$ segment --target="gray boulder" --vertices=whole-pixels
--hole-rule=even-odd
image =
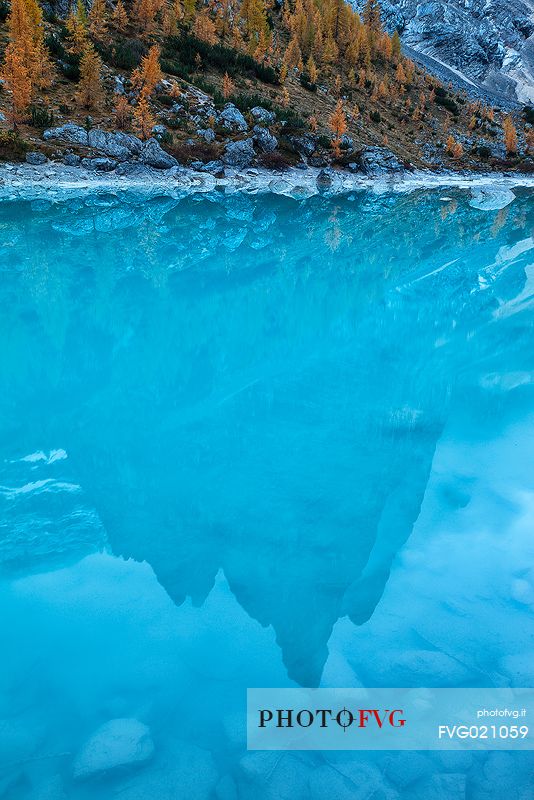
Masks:
[[[156,139],[152,138],[143,143],[140,158],[140,159],[143,164],[159,169],[168,169],[179,164],[177,160],[172,156],[161,148]]]
[[[404,170],[404,166],[394,154],[389,149],[382,147],[367,147],[362,152],[360,156],[360,160],[363,172],[370,177],[382,177],[396,173],[402,173]]]
[[[118,95],[124,95],[125,93],[124,81],[124,77],[120,75],[116,75],[114,78],[114,93]]]
[[[309,157],[316,151],[316,138],[310,134],[303,134],[298,136],[292,136],[288,137],[288,141],[293,150],[300,155]]]
[[[43,132],[43,139],[47,141],[57,139],[84,146],[88,146],[88,132],[83,128],[73,123],[68,123],[59,127],[57,127],[48,129]]]
[[[134,155],[138,155],[142,152],[143,142],[139,138],[133,135],[122,132],[114,132],[112,135],[117,144],[124,147],[129,150],[130,153]]]
[[[341,148],[345,151],[352,151],[354,148],[354,143],[352,138],[346,134],[343,134],[340,138],[340,144]]]
[[[196,131],[197,135],[201,137],[208,143],[213,143],[216,138],[215,132],[210,127],[206,129],[200,129]]]
[[[112,159],[102,157],[104,158],[86,158],[82,159],[81,163],[86,169],[93,170],[101,172],[109,172],[114,170],[117,166],[118,162]]]
[[[263,152],[273,152],[278,146],[278,142],[275,136],[270,132],[268,128],[257,125],[253,129],[253,138]]]
[[[227,130],[237,132],[245,132],[248,128],[247,122],[241,112],[232,104],[230,103],[225,105],[225,106],[219,117],[220,124]]]
[[[28,152],[26,155],[26,163],[33,165],[41,165],[45,164],[48,160],[44,154],[39,152],[33,151],[35,152]]]
[[[200,168],[201,171],[210,173],[216,175],[222,171],[224,167],[222,160],[213,160],[201,166]]]
[[[67,153],[63,158],[63,162],[66,166],[73,167],[79,166],[81,162],[81,157],[72,153]]]
[[[93,148],[103,153],[120,161],[124,161],[128,159],[131,154],[129,149],[118,142],[117,141],[114,133],[109,133],[99,129],[91,129],[88,133],[88,145]]]
[[[250,139],[240,141],[232,142],[227,145],[223,157],[223,161],[225,165],[241,168],[249,166],[253,161],[255,154],[252,140]]]
[[[161,124],[157,124],[153,126],[152,131],[153,135],[159,138],[159,137],[163,136],[166,132],[166,127]]]
[[[308,165],[312,167],[321,168],[327,166],[328,162],[323,156],[315,155],[308,158]]]
[[[256,123],[264,125],[269,125],[274,123],[276,119],[275,113],[267,110],[262,107],[258,106],[253,108],[252,108],[250,112]]]

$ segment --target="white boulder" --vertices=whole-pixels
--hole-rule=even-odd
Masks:
[[[485,211],[489,211],[500,210],[512,203],[515,198],[514,192],[510,189],[506,187],[493,186],[490,185],[473,188],[471,191],[471,199],[468,204],[473,208]]]
[[[86,779],[94,776],[123,768],[140,766],[151,758],[154,753],[154,747],[149,728],[138,720],[131,718],[119,718],[108,721],[95,731],[82,747],[76,756],[73,767],[73,774],[75,779]]]

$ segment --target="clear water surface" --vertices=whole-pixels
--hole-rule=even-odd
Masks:
[[[10,201],[0,203],[0,620],[0,798],[7,800],[346,800],[530,800],[534,795],[532,754],[488,753],[246,753],[244,722],[246,686],[534,686],[534,203],[525,190],[502,212],[472,209],[464,192],[448,191],[400,195],[292,198],[219,194],[182,198],[98,193],[53,203]],[[77,752],[100,725],[113,718],[136,718],[150,726],[155,755],[145,766],[82,782],[72,776]]]

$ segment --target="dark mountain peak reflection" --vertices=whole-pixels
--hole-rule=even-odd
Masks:
[[[506,249],[527,238],[532,214],[527,198],[518,201],[495,230],[495,216],[469,209],[463,196],[444,202],[431,192],[409,197],[363,195],[352,200],[319,198],[299,204],[284,198],[235,196],[122,202],[113,197],[88,198],[74,211],[67,205],[39,209],[17,224],[28,245],[26,262],[12,274],[9,253],[4,253],[6,316],[17,357],[5,360],[2,379],[27,421],[27,441],[61,443],[103,524],[113,553],[149,562],[173,601],[203,603],[221,567],[239,603],[256,621],[274,628],[290,677],[302,684],[317,685],[327,656],[327,642],[336,619],[347,614],[358,625],[370,618],[384,591],[392,560],[410,534],[423,498],[435,448],[457,387],[477,382],[479,373],[499,368],[499,357],[513,345],[505,321],[492,325],[496,309],[521,292],[525,282],[524,264],[505,270]],[[45,420],[38,410],[37,385],[57,413]],[[6,406],[4,435],[14,434],[12,407]],[[522,336],[522,323],[515,318],[516,345]],[[31,246],[41,241],[39,267]],[[0,206],[0,229],[9,212]],[[10,219],[8,229],[14,237],[18,226]]]

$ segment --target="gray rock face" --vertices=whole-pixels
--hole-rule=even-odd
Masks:
[[[398,29],[404,44],[423,55],[423,64],[436,72],[441,79],[455,78],[454,72],[449,75],[443,71],[443,64],[459,72],[479,88],[491,94],[524,102],[534,102],[534,24],[532,0],[450,0],[422,2],[418,0],[381,0],[382,16],[388,30]],[[364,0],[352,0],[352,4],[360,10],[364,4]]]
[[[81,157],[72,153],[67,153],[63,158],[63,162],[66,166],[75,167],[80,165],[81,161]]]
[[[119,145],[124,147],[129,150],[131,154],[138,155],[141,153],[143,145],[142,141],[136,136],[122,132],[116,132],[113,134],[114,141]]]
[[[26,162],[32,165],[41,165],[46,164],[47,160],[46,156],[42,153],[38,152],[30,152],[26,154]]]
[[[156,139],[152,138],[145,142],[142,146],[140,157],[141,162],[149,166],[159,169],[168,169],[178,164],[176,159],[162,149]]]
[[[128,159],[131,154],[128,148],[117,142],[114,133],[110,133],[97,129],[91,129],[87,134],[89,146],[99,151],[120,161],[124,161]]]
[[[213,143],[216,138],[215,132],[210,127],[206,129],[200,129],[196,131],[197,135],[201,137],[208,143]]]
[[[68,123],[62,126],[48,129],[43,132],[43,139],[47,141],[57,139],[84,146],[88,146],[88,132],[83,128],[73,123]]]
[[[258,106],[251,109],[251,114],[255,122],[262,125],[269,125],[274,123],[276,119],[275,113],[267,110],[262,107]]]
[[[226,104],[219,116],[219,122],[226,130],[236,132],[245,132],[248,128],[247,122],[241,112],[232,104]]]
[[[254,158],[255,154],[252,139],[247,139],[242,141],[232,142],[227,145],[224,152],[223,161],[225,165],[241,168],[249,166]]]
[[[263,152],[273,152],[278,146],[278,142],[275,136],[266,128],[256,124],[253,129],[253,138]]]
[[[114,93],[118,95],[124,95],[125,93],[124,81],[124,77],[120,75],[114,76]]]
[[[316,149],[316,138],[310,134],[303,134],[299,136],[291,136],[287,138],[294,151],[299,154],[307,157],[312,156]]]
[[[46,140],[60,140],[74,144],[90,147],[118,161],[126,161],[133,155],[140,155],[142,148],[142,142],[135,136],[121,132],[108,132],[95,128],[87,131],[83,128],[72,123],[68,123],[59,127],[45,130],[42,137]]]
[[[370,177],[384,177],[390,174],[403,172],[404,168],[402,164],[392,152],[386,148],[380,147],[369,147],[364,149],[360,157],[361,166],[364,173]]]

